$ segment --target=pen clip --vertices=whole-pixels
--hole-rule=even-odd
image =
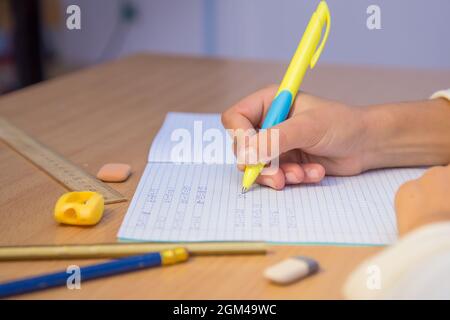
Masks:
[[[314,54],[311,59],[310,66],[311,70],[315,66],[323,50],[325,43],[327,40],[329,34],[331,19],[329,10],[327,5],[325,1],[321,1],[316,12],[317,16],[318,16],[319,22],[322,22],[324,18],[326,23],[326,28],[324,36],[319,46]]]

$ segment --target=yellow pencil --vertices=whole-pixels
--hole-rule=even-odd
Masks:
[[[0,247],[0,261],[31,260],[56,259],[88,259],[115,258],[143,254],[151,252],[173,249],[180,247],[187,249],[191,255],[228,255],[251,254],[265,254],[267,250],[265,243],[257,242],[225,242],[223,243],[127,243],[103,244],[81,245],[62,245],[34,246],[14,246]]]

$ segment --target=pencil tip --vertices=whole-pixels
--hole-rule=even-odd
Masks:
[[[244,194],[246,193],[248,189],[244,187],[243,186],[241,193]]]

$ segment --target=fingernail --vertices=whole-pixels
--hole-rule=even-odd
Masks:
[[[319,176],[319,172],[315,169],[306,169],[305,172],[308,178],[313,179],[317,179],[321,176]]]
[[[246,159],[250,164],[254,164],[258,163],[258,158],[256,150],[252,147],[248,147],[247,150],[246,155]]]
[[[239,148],[241,149],[237,150],[237,164],[240,165],[244,165],[245,163],[245,148]]]
[[[289,172],[287,173],[286,174],[286,182],[291,184],[295,184],[300,182],[296,175],[294,173],[290,172]]]
[[[256,150],[252,147],[247,147],[249,148],[244,148],[239,150],[238,155],[238,163],[243,164],[256,164],[258,160]]]
[[[268,186],[272,188],[275,188],[275,184],[273,180],[274,179],[268,178],[263,178],[262,181],[263,184]]]

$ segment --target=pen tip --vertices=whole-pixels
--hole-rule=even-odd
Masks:
[[[242,194],[246,193],[248,189],[244,187],[243,187],[241,192]]]

